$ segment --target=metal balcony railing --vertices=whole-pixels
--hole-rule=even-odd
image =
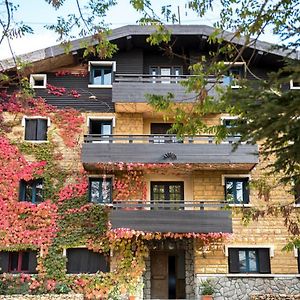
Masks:
[[[130,83],[130,82],[139,83],[149,83],[168,84],[175,84],[193,77],[197,77],[197,75],[163,75],[141,74],[115,74],[114,81],[116,83],[121,83],[125,82]],[[206,78],[208,84],[209,83],[221,83],[224,81],[220,80],[218,82],[215,76],[210,76]]]
[[[171,200],[173,201],[165,200],[152,200],[148,201],[142,200],[114,200],[111,205],[113,209],[120,210],[188,210],[215,210],[223,208],[229,204],[224,200]]]
[[[93,134],[84,135],[84,142],[87,143],[135,143],[158,144],[172,143],[181,144],[216,144],[216,138],[212,135],[204,135],[188,136],[184,136],[179,138],[173,134],[152,134],[130,135],[109,135]],[[240,136],[230,136],[225,139],[222,143],[231,144],[239,141]]]

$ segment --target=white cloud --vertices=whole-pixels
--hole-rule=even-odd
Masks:
[[[56,40],[56,36],[54,33],[50,32],[44,32],[41,34],[28,35],[24,37],[11,40],[11,45],[12,49],[16,56],[17,55],[18,55],[30,52],[57,44]],[[6,39],[1,43],[0,59],[8,58],[12,56]]]

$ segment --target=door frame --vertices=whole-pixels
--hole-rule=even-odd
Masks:
[[[150,277],[151,285],[150,283],[151,289],[150,288],[151,292],[150,291],[151,299],[152,299],[153,292],[152,289],[152,258],[156,254],[154,253],[165,254],[167,257],[167,267],[166,265],[167,271],[167,279],[166,277],[167,283],[167,287],[168,287],[166,292],[168,297],[164,299],[176,299],[178,298],[180,293],[178,284],[180,279],[178,277],[179,264],[179,260],[178,258],[180,254],[182,255],[183,253],[184,257],[183,261],[184,263],[184,293],[186,298],[186,276],[185,272],[186,268],[186,263],[185,259],[186,251],[184,250],[153,250],[151,251],[150,252]],[[175,290],[176,298],[170,298],[170,288],[169,267],[169,257],[174,255],[175,259],[175,286]]]

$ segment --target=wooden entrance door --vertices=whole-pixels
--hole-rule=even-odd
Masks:
[[[151,265],[151,299],[185,299],[185,266],[184,251],[152,251],[150,255]]]

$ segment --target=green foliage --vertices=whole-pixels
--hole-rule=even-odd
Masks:
[[[52,141],[51,134],[50,132],[48,135],[49,143],[44,143],[38,144],[25,142],[17,144],[22,153],[29,155],[33,155],[37,161],[45,161],[47,162],[43,176],[43,184],[44,186],[43,191],[43,195],[45,199],[51,199],[55,200],[55,198],[59,191],[62,187],[64,185],[67,174],[67,171],[62,168],[59,164],[60,160],[60,155],[55,150],[59,147],[56,143]]]
[[[200,284],[201,290],[201,294],[204,295],[213,295],[215,291],[215,289],[214,289],[212,280],[207,279],[207,280],[202,281]]]
[[[152,45],[158,45],[162,43],[169,43],[171,39],[171,32],[168,30],[167,30],[165,26],[161,24],[155,24],[154,22],[155,26],[155,31],[145,40]]]

